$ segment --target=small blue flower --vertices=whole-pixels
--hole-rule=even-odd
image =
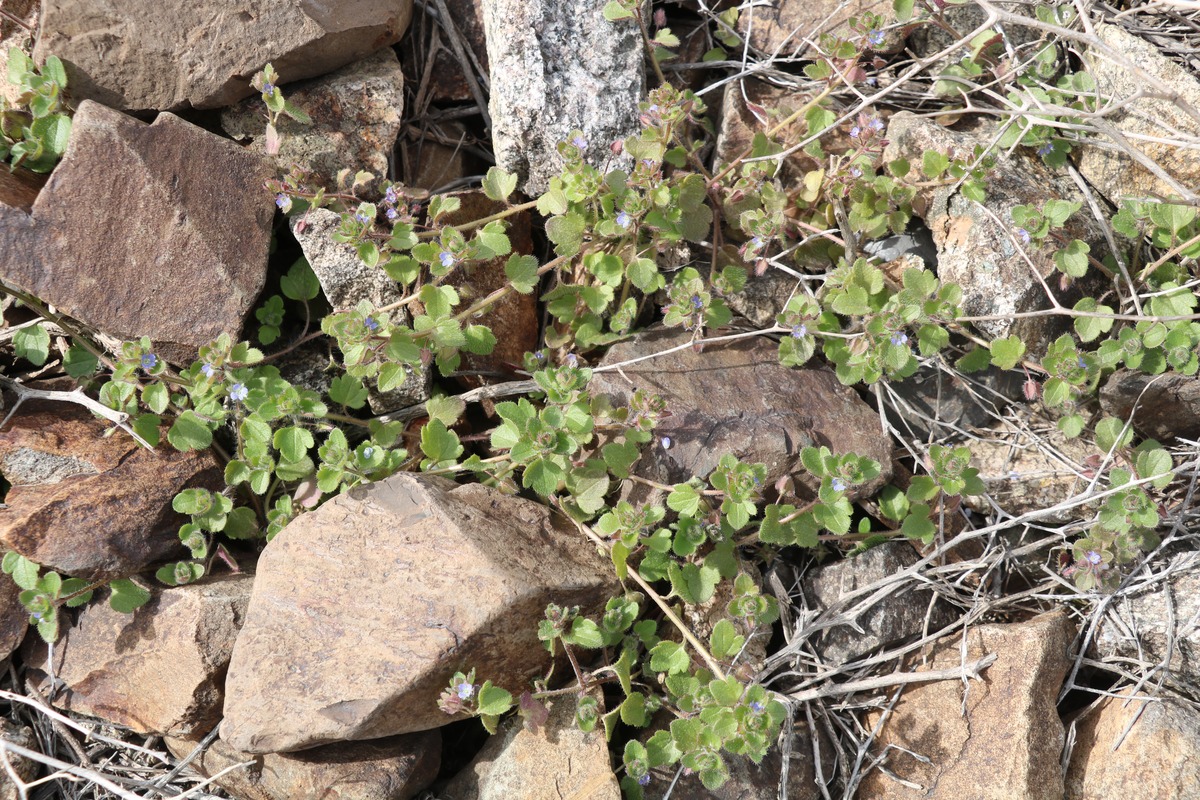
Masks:
[[[372,332],[377,331],[379,327],[379,323],[372,316],[367,316],[364,320],[364,324],[366,328]]]
[[[831,486],[835,491],[840,492],[844,491],[847,487],[846,483],[839,477],[834,477],[831,482]]]
[[[474,695],[475,689],[475,685],[465,682],[457,684],[456,691],[457,695],[460,700],[465,700],[469,699]]]
[[[878,46],[882,44],[886,37],[885,33],[883,31],[875,30],[869,30],[866,37],[869,44],[873,46]]]
[[[862,171],[859,167],[855,166],[849,170],[852,177],[857,178],[862,177]]]
[[[386,203],[394,204],[398,201],[398,196],[394,187],[389,186],[386,191],[384,197]]]
[[[372,459],[374,452],[374,448],[369,446],[362,449],[362,457],[367,460]]]
[[[1050,141],[1040,146],[1037,150],[1037,155],[1043,157],[1047,156],[1053,152],[1053,145]]]
[[[140,365],[143,370],[148,372],[154,369],[158,364],[158,357],[152,353],[147,353],[142,356],[140,360]]]
[[[268,82],[264,82],[262,89],[262,93],[267,96],[273,96],[275,91],[275,87],[272,83]]]
[[[1082,369],[1087,369],[1087,363],[1083,356],[1079,356],[1078,361],[1078,366]]]
[[[620,211],[615,220],[616,224],[623,228],[628,228],[632,222],[632,217],[626,211]]]
[[[202,366],[200,371],[208,378],[213,378],[216,372],[216,368],[212,364],[205,362]]]
[[[702,300],[699,295],[694,295],[690,298],[690,302],[694,310],[701,310],[704,306],[703,300]]]
[[[235,384],[229,389],[228,396],[233,400],[239,402],[244,401],[248,395],[248,390],[246,386],[240,382]]]
[[[800,339],[807,335],[808,331],[806,325],[802,324],[798,324],[793,327],[791,332],[791,336],[796,339]]]
[[[641,786],[645,786],[649,784],[651,780],[651,774],[647,773],[638,778],[638,784]]]
[[[656,104],[650,104],[647,108],[647,112],[652,113],[659,113],[660,107]]]
[[[751,701],[750,706],[751,710],[756,714],[760,714],[765,710],[765,706],[762,702],[758,701]]]
[[[457,261],[457,260],[453,253],[447,250],[442,250],[439,255],[439,259],[442,266],[446,268],[452,267]]]
[[[673,443],[671,437],[667,436],[662,436],[660,442],[661,440],[661,445],[664,450],[669,450],[672,446]]]
[[[1031,241],[1031,235],[1026,229],[1018,227],[1015,232],[1018,237],[1022,242],[1024,244],[1028,245]]]
[[[857,139],[861,135],[862,131],[861,126],[856,125],[851,128],[849,133],[850,137]]]
[[[1098,565],[1102,562],[1102,556],[1095,551],[1088,550],[1085,556],[1085,560],[1093,566]]]
[[[292,202],[291,198],[283,193],[279,193],[276,197],[275,202],[278,208],[286,213],[290,209]]]
[[[355,213],[355,219],[359,222],[364,225],[369,224],[372,220],[369,216],[361,212]]]
[[[565,357],[564,361],[567,366],[575,369],[578,365],[578,356],[574,353],[570,353]]]
[[[387,208],[385,211],[385,215],[389,221],[394,221],[398,218],[399,214],[395,208]]]
[[[892,345],[901,346],[908,344],[908,337],[906,333],[902,331],[897,331],[891,334],[890,341]]]
[[[876,118],[871,120],[868,124],[869,128],[876,133],[884,131],[884,124],[880,119]]]
[[[31,618],[39,622],[43,620],[43,613],[39,611],[35,611],[31,613]]]
[[[653,159],[646,158],[642,159],[640,163],[647,169],[656,169],[656,163]]]
[[[580,135],[575,135],[571,140],[571,144],[580,149],[584,149],[588,146],[588,141],[584,137]]]

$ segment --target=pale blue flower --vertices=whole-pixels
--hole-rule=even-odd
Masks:
[[[626,211],[620,211],[615,220],[616,224],[623,228],[628,228],[632,222],[632,217]]]
[[[1028,245],[1031,241],[1031,235],[1026,229],[1018,227],[1015,232],[1022,243]]]
[[[1053,152],[1053,145],[1051,142],[1047,142],[1037,149],[1037,155],[1043,157],[1047,156]]]
[[[1096,551],[1089,550],[1085,555],[1085,560],[1093,566],[1098,565],[1102,562],[1102,556]]]
[[[439,259],[442,266],[446,268],[452,267],[457,261],[457,260],[453,253],[447,250],[442,250],[439,255]]]
[[[158,357],[152,353],[147,353],[142,356],[140,360],[140,365],[142,369],[148,372],[154,369],[158,364]]]
[[[890,340],[891,344],[898,346],[902,346],[908,344],[908,337],[906,333],[902,331],[896,331],[891,335]]]
[[[248,389],[244,384],[239,382],[234,384],[230,389],[228,395],[233,400],[239,402],[244,401],[248,395]]]
[[[459,699],[464,701],[469,699],[475,694],[475,686],[465,681],[458,684],[456,688],[456,692]]]
[[[868,42],[871,46],[880,46],[885,40],[886,36],[883,31],[875,30],[869,30],[866,37]]]
[[[796,339],[800,339],[807,335],[808,331],[806,325],[802,324],[798,324],[792,328],[791,336]]]
[[[839,477],[834,477],[831,482],[831,486],[835,491],[840,492],[844,491],[847,487],[846,483]]]
[[[201,367],[200,371],[208,378],[213,378],[217,370],[212,364],[205,362]]]

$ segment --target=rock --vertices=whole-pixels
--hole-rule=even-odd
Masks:
[[[431,192],[453,184],[468,175],[467,156],[462,146],[445,144],[430,135],[406,146],[411,159],[406,162],[408,166],[407,177],[407,184],[413,187],[424,189]],[[465,137],[465,128],[457,123],[445,123],[440,128],[453,137],[456,143],[459,136]]]
[[[398,42],[408,26],[412,10],[412,0],[352,0],[336,3],[306,0],[278,4],[261,0],[237,0],[210,6],[193,3],[134,0],[99,5],[89,0],[45,0],[35,58],[40,64],[48,54],[58,55],[66,64],[72,97],[95,100],[112,108],[136,110],[195,108],[216,108],[229,105],[253,93],[249,78],[270,62],[286,82],[324,74]]]
[[[29,213],[47,179],[47,175],[41,175],[22,168],[14,170],[0,170],[0,205],[8,206]]]
[[[482,0],[447,0],[446,4],[452,25],[462,39],[468,59],[478,66],[483,77],[476,73],[476,80],[481,83],[481,89],[486,92],[489,67]],[[436,53],[429,75],[431,99],[435,104],[456,103],[474,100],[462,67],[448,40],[449,34],[440,29],[441,46]]]
[[[550,715],[545,725],[535,733],[526,729],[519,717],[506,722],[501,732],[491,737],[474,760],[439,792],[439,800],[506,800],[519,797],[523,800],[557,800],[568,797],[574,800],[618,800],[622,797],[618,781],[612,770],[608,747],[601,727],[585,734],[573,724],[578,698],[569,695],[560,697],[550,706]]]
[[[1011,399],[1020,397],[1022,377],[1019,373],[989,367],[986,371],[964,375],[940,368],[936,363],[922,364],[912,376],[888,385],[888,398],[885,408],[893,425],[906,436],[923,442],[962,436],[962,432],[991,426],[1001,419],[1001,413]]]
[[[1191,148],[1161,139],[1169,131],[1168,139],[1194,140],[1200,133],[1196,109],[1200,108],[1200,83],[1194,75],[1150,43],[1118,26],[1099,22],[1095,26],[1095,37],[1107,50],[1091,46],[1085,54],[1089,74],[1095,79],[1097,92],[1112,104],[1112,112],[1103,117],[1123,141],[1081,142],[1075,152],[1079,172],[1116,206],[1126,197],[1193,197],[1200,180],[1200,167]],[[1124,153],[1131,149],[1138,151],[1170,177],[1155,174]],[[1112,140],[1113,133],[1102,138]]]
[[[0,660],[8,658],[21,644],[29,628],[29,614],[18,600],[22,589],[9,577],[0,580]]]
[[[0,718],[0,740],[30,750],[38,751],[38,741],[30,727],[15,724],[4,718]],[[40,762],[6,751],[4,755],[5,762],[11,766],[17,777],[23,784],[28,784],[35,780],[41,768]],[[25,788],[19,789],[10,776],[7,769],[1,769],[0,774],[0,800],[24,800],[29,796]]]
[[[941,186],[920,191],[913,207],[925,209],[921,215],[933,235],[938,251],[938,274],[943,281],[958,283],[963,291],[962,309],[969,315],[1000,315],[998,319],[973,322],[974,326],[991,337],[1020,336],[1035,355],[1044,351],[1049,342],[1065,329],[1063,321],[1048,316],[1013,319],[1004,315],[1050,308],[1042,283],[1031,275],[1029,264],[1018,250],[1018,241],[1011,215],[1013,207],[1020,204],[1042,205],[1050,198],[1087,203],[1073,182],[1052,172],[1039,159],[1023,152],[997,155],[996,165],[987,182],[986,207],[967,199],[952,186]],[[976,131],[954,132],[909,112],[894,114],[888,125],[884,161],[903,158],[920,165],[925,151],[936,150],[952,158],[970,158],[975,144],[987,144],[994,137],[988,125]],[[1089,214],[1082,212],[1071,216],[1061,234],[1087,242],[1095,253],[1105,250],[1103,232]],[[1026,247],[1028,257],[1051,286],[1059,282],[1052,257],[1054,246]],[[1070,308],[1090,282],[1085,278],[1069,291],[1056,291],[1060,303]]]
[[[0,75],[7,75],[8,65],[8,54],[11,48],[15,47],[28,54],[32,49],[34,32],[36,31],[41,4],[39,0],[7,0],[4,7],[7,14],[0,18]],[[15,102],[20,93],[16,86],[5,80],[0,82],[0,96],[10,104]]]
[[[843,25],[852,17],[867,11],[883,14],[889,19],[888,9],[876,0],[781,0],[768,6],[749,6],[738,15],[737,32],[749,39],[751,46],[762,52],[784,57],[798,55],[809,49],[811,42],[817,42],[820,33],[836,32],[854,37]]]
[[[843,622],[826,628],[815,641],[813,647],[826,664],[838,666],[857,659],[879,648],[892,646],[909,639],[935,633],[955,620],[958,614],[944,601],[937,599],[931,590],[919,588],[915,581],[896,585],[904,587],[881,597],[856,614],[853,620],[861,630]],[[817,613],[804,627],[817,628],[844,617],[849,609],[857,609],[872,593],[864,589],[912,566],[920,559],[908,542],[897,541],[876,546],[857,556],[821,566],[811,572],[803,587],[809,606]]]
[[[956,668],[992,653],[997,660],[981,673],[983,679],[964,684],[959,678],[919,684],[906,689],[876,738],[872,753],[888,753],[883,765],[895,778],[879,770],[869,772],[859,787],[859,796],[888,800],[935,800],[967,798],[974,800],[1060,800],[1064,792],[1059,760],[1066,735],[1056,710],[1057,695],[1071,661],[1069,650],[1075,631],[1065,612],[1054,612],[1018,624],[977,626],[966,633],[966,653],[962,652],[963,634],[957,631],[935,646],[929,660],[915,672]],[[880,712],[870,712],[865,724],[868,730],[878,724]],[[921,762],[906,751],[930,760]]]
[[[378,308],[402,300],[402,295],[396,283],[379,267],[370,267],[362,261],[354,247],[348,244],[335,242],[332,237],[340,225],[340,215],[327,209],[313,209],[291,220],[291,227],[331,306],[336,310],[352,310],[360,301],[367,300]],[[381,414],[424,401],[429,398],[432,376],[428,367],[411,370],[408,377],[401,385],[386,393],[380,393],[374,380],[367,381],[369,405],[374,413]],[[402,308],[391,312],[403,325],[411,322],[408,312]]]
[[[1200,436],[1200,377],[1171,372],[1153,376],[1142,372],[1121,368],[1107,378],[1100,391],[1101,406],[1106,414],[1125,420],[1132,419],[1136,429],[1147,436],[1164,441],[1175,438],[1194,439]]]
[[[1194,622],[1200,615],[1200,561],[1195,552],[1186,552],[1173,557],[1162,575],[1169,575],[1168,580],[1158,580],[1135,593],[1124,593],[1113,601],[1096,634],[1094,645],[1098,658],[1131,658],[1147,663],[1167,662],[1167,668],[1176,678],[1194,681],[1200,676],[1200,632]]]
[[[202,775],[210,777],[235,764],[252,761],[252,766],[227,772],[214,782],[239,800],[306,800],[310,798],[337,798],[341,800],[409,800],[434,781],[440,764],[441,735],[438,730],[363,742],[340,743],[292,754],[273,753],[255,755],[238,751],[218,738],[189,764]],[[164,743],[177,758],[183,759],[195,750],[196,741],[168,737]]]
[[[812,99],[813,94],[784,89],[753,78],[728,83],[724,90],[721,108],[721,121],[715,147],[715,163],[722,166],[728,164],[751,148],[755,135],[773,128]],[[806,173],[823,165],[802,150],[785,157],[778,176],[785,186],[792,187],[801,182]],[[798,140],[806,129],[805,122],[801,119],[778,133],[778,137],[786,141]],[[830,139],[838,139],[837,134],[830,133]],[[755,14],[763,13],[766,9],[758,8]],[[834,149],[835,142],[830,142],[830,150]]]
[[[589,162],[617,168],[628,164],[628,157],[614,157],[609,146],[639,131],[638,106],[644,91],[643,66],[644,52],[636,22],[630,19],[610,23],[603,18],[601,6],[590,0],[482,0],[491,78],[489,108],[493,126],[492,135],[497,165],[519,176],[519,186],[526,195],[537,196],[548,190],[550,178],[561,173],[564,162],[556,147],[576,130],[582,131],[584,156]]]
[[[6,497],[7,508],[0,511],[0,539],[6,547],[50,569],[89,580],[105,580],[130,576],[167,557],[186,555],[177,534],[185,519],[170,508],[174,495],[185,488],[202,487],[216,490],[224,487],[222,470],[210,451],[183,453],[166,448],[148,452],[123,431],[106,437],[106,425],[81,407],[62,403],[51,405],[27,401],[0,434],[0,471],[13,485]]]
[[[1128,689],[1102,700],[1098,707],[1076,722],[1076,735],[1066,778],[1066,800],[1107,800],[1128,795],[1131,787],[1136,787],[1137,796],[1149,798],[1195,798],[1200,784],[1200,727],[1193,704],[1171,696],[1146,697]]]
[[[254,753],[292,751],[336,741],[367,739],[434,728],[451,721],[437,706],[437,699],[461,665],[470,664],[480,675],[515,692],[549,666],[549,655],[535,636],[547,605],[580,606],[585,615],[601,609],[614,590],[611,567],[571,528],[538,503],[504,495],[481,485],[459,486],[443,478],[400,473],[386,480],[350,490],[295,520],[266,546],[260,559],[246,624],[238,638],[229,672],[222,736],[232,747]]]
[[[987,500],[982,496],[963,496],[964,505],[985,514],[993,513],[996,505],[1015,517],[1033,511],[1044,511],[1075,496],[1091,482],[1083,472],[1085,463],[1099,451],[1081,438],[1069,439],[1048,422],[1034,433],[1028,428],[1007,425],[980,431],[978,437],[969,443],[973,466],[979,469],[979,477],[988,489]],[[1046,514],[1040,521],[1051,523],[1066,523],[1080,519],[1081,507]]]
[[[85,605],[53,651],[53,676],[67,688],[54,698],[55,705],[65,710],[97,717],[131,728],[138,733],[183,736],[207,733],[220,720],[225,670],[249,600],[252,576],[239,574],[179,587],[154,588],[151,601],[131,614],[116,612],[103,600]],[[47,645],[38,638],[28,650],[27,663],[43,694],[51,696]]]
[[[949,32],[953,30],[965,35],[979,28],[988,18],[987,11],[973,3],[949,4],[939,9],[949,30],[933,24],[918,25],[908,34],[905,44],[919,58],[928,58],[956,44],[962,38]],[[1043,34],[1040,30],[1022,25],[1005,23],[1003,29],[1006,43],[1023,51],[1028,50],[1031,57],[1036,50],[1030,47],[1030,43],[1037,41]],[[959,63],[969,51],[965,45],[935,61],[927,73],[932,76],[941,75],[947,66]],[[1032,17],[1026,4],[1009,0],[1001,0],[994,5],[1000,10]]]
[[[225,332],[237,338],[245,316],[264,286],[274,206],[262,183],[270,175],[262,159],[171,114],[161,114],[151,126],[87,100],[78,107],[67,152],[34,204],[31,214],[0,206],[0,263],[4,279],[109,335],[130,339],[146,335],[156,342],[159,355],[173,361],[192,361],[198,348]]]
[[[338,172],[343,169],[369,171],[379,178],[387,175],[390,156],[400,130],[404,104],[404,78],[399,61],[391,48],[384,48],[369,56],[322,77],[288,87],[287,99],[309,114],[313,121],[309,126],[284,117],[278,127],[282,142],[276,160],[283,173],[296,163],[313,175],[317,185],[335,186]],[[234,139],[249,140],[253,151],[265,154],[265,118],[261,96],[254,96],[224,111],[221,116],[221,127]]]
[[[734,453],[741,461],[766,463],[769,483],[794,472],[801,481],[812,479],[799,464],[800,451],[809,444],[828,446],[835,453],[854,452],[880,461],[882,472],[876,480],[857,488],[862,495],[870,495],[891,478],[891,440],[881,432],[877,414],[825,367],[790,369],[779,365],[776,343],[760,338],[750,338],[696,352],[690,347],[594,375],[590,387],[594,394],[607,394],[617,406],[627,405],[637,387],[662,396],[670,413],[655,429],[660,442],[644,452],[638,470],[654,471],[657,480],[672,483],[709,475],[725,452]],[[692,334],[680,329],[661,329],[641,334],[611,347],[600,364],[604,368],[687,344]]]

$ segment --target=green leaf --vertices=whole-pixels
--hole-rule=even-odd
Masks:
[[[907,22],[912,16],[915,3],[915,0],[893,0],[893,8],[897,21],[902,22]]]
[[[610,0],[603,8],[602,12],[605,19],[610,22],[632,18],[633,14],[620,3],[615,0]]]
[[[666,672],[670,674],[678,674],[686,671],[690,663],[690,659],[683,645],[675,642],[667,641],[660,641],[651,650],[651,669],[657,672]]]
[[[486,681],[478,691],[478,709],[480,713],[495,716],[503,715],[509,711],[513,705],[512,695],[507,691],[499,687],[492,685],[490,681]]]
[[[901,527],[901,532],[910,539],[919,540],[927,544],[931,543],[936,535],[937,529],[930,517],[930,507],[922,503],[917,503],[912,505],[910,513],[905,519]]]
[[[112,593],[110,597],[110,604],[113,609],[121,613],[131,613],[147,603],[151,597],[150,592],[129,579],[118,579],[110,582],[109,587]]]
[[[1019,336],[1013,335],[1008,337],[994,340],[990,346],[992,364],[999,368],[1007,370],[1012,369],[1020,362],[1026,351],[1025,343]]]
[[[991,354],[989,349],[985,347],[975,347],[956,362],[956,367],[963,372],[968,373],[981,371],[985,369],[989,366],[991,359]]]
[[[50,337],[49,333],[42,323],[39,322],[18,330],[13,337],[13,343],[16,356],[27,360],[36,366],[42,366],[49,357]]]
[[[528,294],[534,291],[540,279],[537,273],[538,267],[538,262],[535,256],[514,254],[510,255],[505,265],[505,274],[507,279],[520,294]]]
[[[426,412],[431,419],[438,420],[448,426],[457,422],[465,410],[466,403],[458,397],[444,396],[430,398],[426,403]]]
[[[517,176],[493,165],[488,171],[482,182],[483,191],[488,198],[494,201],[505,202],[515,189],[517,184]]]
[[[543,497],[548,497],[556,491],[561,481],[565,478],[565,474],[561,468],[551,460],[544,458],[537,458],[530,462],[525,468],[522,478],[522,485],[533,490]]]
[[[945,155],[935,150],[926,150],[923,155],[922,164],[922,171],[926,178],[933,180],[939,178],[949,165],[949,158]]]
[[[686,563],[681,567],[673,561],[668,564],[668,574],[672,587],[673,592],[687,603],[693,605],[701,605],[711,599],[720,577],[715,568]]]
[[[99,362],[95,355],[78,345],[71,345],[64,356],[63,365],[66,372],[73,378],[84,378],[92,375],[96,372]]]
[[[720,660],[730,660],[739,653],[745,642],[745,637],[738,634],[732,623],[727,619],[720,619],[713,628],[710,638],[710,648],[713,656]]]
[[[302,256],[292,265],[287,274],[280,279],[280,287],[284,295],[290,299],[297,301],[307,301],[315,299],[320,292],[320,283],[306,258]]]
[[[32,590],[38,586],[40,566],[32,561],[10,550],[5,556],[4,561],[4,571],[12,575],[14,581],[21,589]]]
[[[1073,439],[1079,436],[1083,429],[1085,422],[1084,418],[1078,414],[1063,416],[1057,423],[1057,428],[1065,437]]]
[[[690,484],[677,484],[667,498],[667,504],[670,509],[684,516],[697,516],[701,503],[701,496],[696,488]]]
[[[1096,446],[1106,453],[1118,448],[1126,447],[1132,442],[1134,434],[1132,426],[1127,426],[1123,420],[1113,417],[1104,417],[1095,425],[1095,436]]]
[[[455,460],[462,454],[463,450],[458,435],[439,420],[433,419],[421,428],[421,450],[428,460],[434,464]]]
[[[368,392],[359,379],[348,374],[335,377],[331,382],[329,390],[329,396],[334,402],[352,409],[362,408],[366,404]]]
[[[506,256],[512,252],[511,241],[505,232],[503,222],[496,221],[489,224],[477,233],[476,238],[479,243],[496,257]]]
[[[567,643],[590,649],[596,649],[604,646],[605,640],[604,633],[595,622],[583,617],[577,617],[572,621],[571,630],[563,634],[563,640]]]
[[[283,460],[292,463],[297,463],[305,457],[315,441],[311,432],[298,426],[287,426],[276,431],[273,438],[273,445],[280,453]]]
[[[1055,253],[1053,258],[1056,266],[1060,271],[1073,278],[1082,278],[1088,271],[1088,259],[1087,255],[1090,251],[1090,246],[1086,243],[1077,239],[1069,242],[1066,246]]]
[[[192,411],[187,409],[178,417],[168,432],[168,440],[174,448],[183,452],[211,447],[213,434],[207,423]]]
[[[620,716],[623,723],[637,727],[644,727],[648,724],[649,720],[645,704],[645,696],[638,692],[630,692],[620,706]]]
[[[142,400],[151,410],[157,414],[163,413],[166,409],[169,403],[169,391],[166,385],[161,383],[155,383],[144,386],[142,393]]]
[[[586,226],[584,218],[577,213],[569,212],[562,215],[553,217],[546,222],[545,229],[547,236],[555,245],[555,252],[560,256],[571,256],[577,253],[582,245],[583,235]]]
[[[892,485],[888,485],[881,490],[878,500],[880,512],[889,519],[899,521],[905,518],[909,511],[910,505],[907,497],[904,492]]]

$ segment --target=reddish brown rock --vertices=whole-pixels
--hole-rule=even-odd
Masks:
[[[438,730],[363,742],[338,743],[298,753],[254,755],[238,751],[218,738],[189,764],[202,775],[210,777],[235,764],[253,762],[251,766],[226,772],[214,782],[241,800],[302,800],[308,798],[337,798],[341,800],[408,800],[434,781],[440,765],[441,736]],[[178,759],[186,758],[196,747],[196,741],[167,737],[165,744]]]
[[[468,663],[480,676],[515,693],[549,667],[549,655],[535,635],[548,603],[581,607],[584,614],[599,610],[614,588],[611,568],[572,527],[537,503],[507,496],[478,484],[459,486],[443,478],[400,473],[386,480],[351,490],[292,522],[263,550],[247,617],[230,664],[222,739],[247,752],[286,752],[338,741],[368,739],[435,728],[451,719],[437,708],[437,699],[455,672]]]
[[[223,695],[221,687],[232,649],[249,600],[252,576],[240,574],[180,587],[156,588],[151,601],[131,614],[119,613],[103,600],[85,605],[53,650],[53,676],[67,688],[54,696],[50,689],[47,645],[38,638],[28,650],[26,661],[44,693],[61,708],[126,726],[138,732],[183,736],[208,733],[220,718]]]
[[[18,600],[22,590],[8,575],[0,580],[0,659],[7,658],[20,646],[29,628],[29,614]]]
[[[81,408],[66,403],[50,404],[25,403],[0,434],[0,472],[13,484],[6,497],[7,508],[0,510],[0,540],[5,546],[46,567],[93,581],[130,576],[169,556],[184,557],[186,553],[178,538],[178,528],[186,520],[170,508],[175,494],[188,487],[224,488],[222,470],[210,452],[182,453],[166,448],[148,452],[123,431],[105,437],[106,425]]]
[[[476,80],[486,91],[486,79],[490,72],[484,27],[483,6],[482,0],[447,0],[446,4],[454,28],[463,42],[468,59],[477,64],[482,72],[483,80],[475,73]],[[435,103],[464,102],[474,99],[460,63],[449,41],[449,34],[439,29],[440,46],[430,68],[430,90],[432,99]]]
[[[1056,708],[1058,692],[1071,661],[1069,652],[1075,628],[1065,613],[1044,614],[1024,623],[983,625],[968,630],[964,655],[962,633],[956,633],[936,644],[928,661],[915,671],[954,669],[993,653],[997,660],[982,673],[982,680],[941,680],[906,689],[875,739],[871,754],[887,753],[881,769],[869,772],[860,786],[859,796],[892,800],[1060,800],[1065,792],[1059,763],[1065,736]],[[869,730],[878,723],[879,712],[871,712],[866,723]],[[920,754],[921,761],[908,753]]]
[[[112,108],[137,110],[221,107],[251,95],[250,77],[270,61],[284,80],[291,81],[322,75],[399,41],[408,26],[412,10],[412,0],[344,0],[334,3],[310,0],[280,3],[263,0],[236,0],[209,5],[169,0],[124,0],[99,4],[91,0],[45,0],[35,56],[40,63],[49,54],[58,55],[66,63],[72,96],[97,100]]]
[[[47,176],[34,173],[19,167],[15,172],[7,169],[0,170],[0,204],[22,210],[29,213],[39,193],[46,182]]]
[[[1107,378],[1100,392],[1100,403],[1106,414],[1125,420],[1132,418],[1135,429],[1149,436],[1164,441],[1177,437],[1192,439],[1200,435],[1200,377],[1185,375],[1173,372],[1157,375],[1121,368]]]
[[[0,277],[110,335],[126,339],[149,336],[168,360],[191,360],[197,349],[224,332],[238,337],[245,316],[264,286],[274,204],[262,184],[269,173],[264,160],[169,113],[159,116],[153,126],[86,100],[77,110],[69,149],[28,213],[0,206]]]
[[[890,3],[879,0],[782,0],[768,5],[748,6],[739,14],[737,28],[739,33],[748,37],[752,46],[762,52],[786,57],[808,51],[811,43],[817,41],[821,33],[836,32],[844,36],[853,36],[845,24],[853,16],[869,11],[882,15],[889,20],[893,17]]]
[[[777,344],[763,338],[751,338],[708,347],[701,354],[689,347],[596,374],[590,387],[595,394],[608,394],[617,406],[628,405],[635,388],[662,396],[670,413],[657,427],[658,443],[644,450],[638,469],[657,480],[676,482],[709,475],[723,454],[732,453],[744,462],[766,463],[769,483],[792,473],[807,481],[799,460],[801,450],[808,445],[825,445],[836,454],[852,452],[880,461],[881,476],[859,489],[866,495],[887,482],[891,475],[891,440],[882,432],[877,414],[825,367],[793,369],[779,365]],[[600,364],[608,367],[688,344],[692,333],[679,329],[658,329],[612,346]]]

